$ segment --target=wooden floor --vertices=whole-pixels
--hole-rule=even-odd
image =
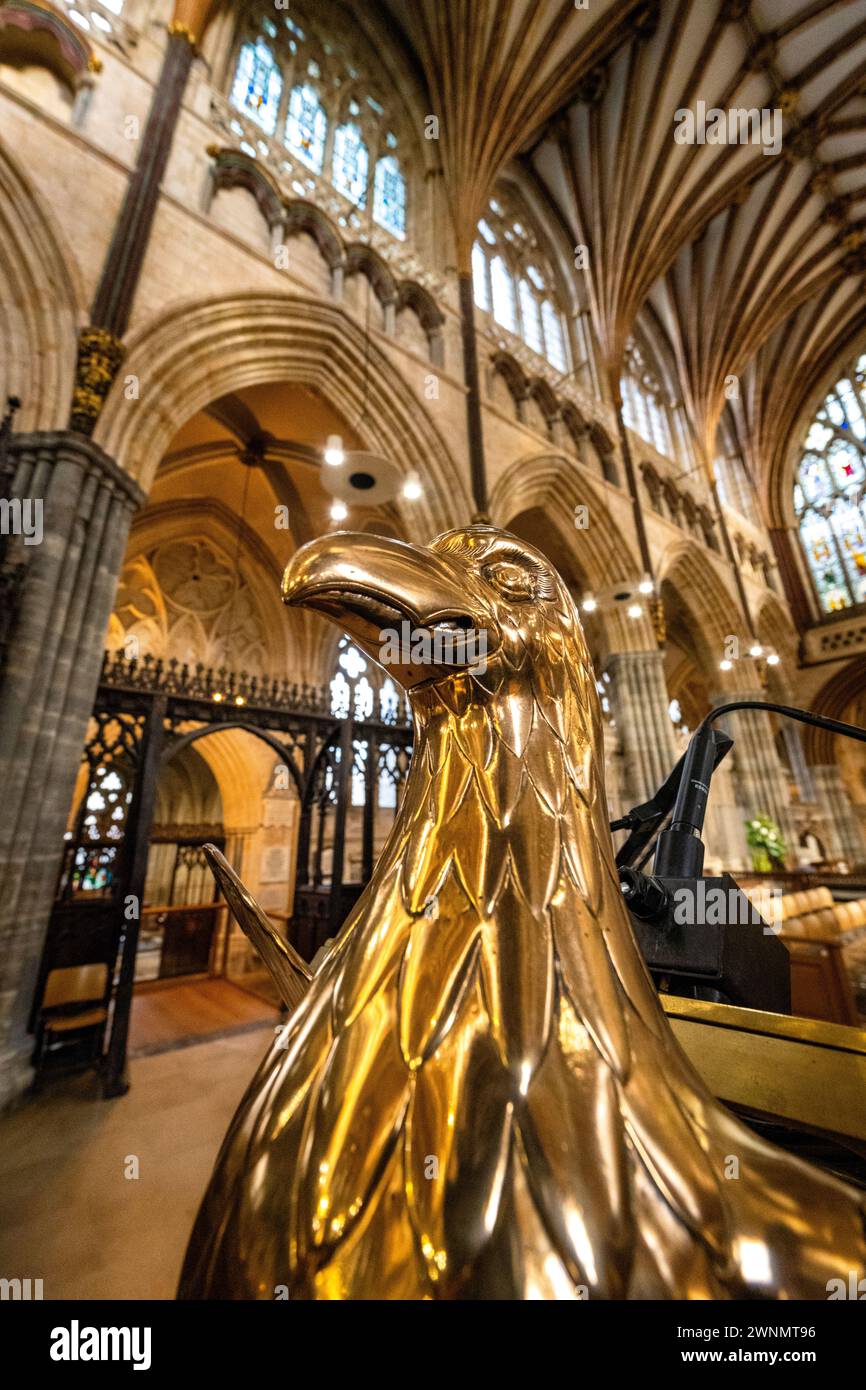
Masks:
[[[277,1008],[224,979],[201,979],[168,984],[164,983],[137,988],[133,998],[129,1045],[130,1055],[144,1055],[182,1044],[226,1035],[261,1025],[269,1020],[278,1023],[280,1015]]]

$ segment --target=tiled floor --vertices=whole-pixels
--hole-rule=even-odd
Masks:
[[[101,1100],[94,1077],[82,1077],[50,1083],[43,1094],[0,1120],[0,1277],[43,1278],[45,1298],[173,1298],[189,1231],[227,1125],[272,1035],[270,1023],[259,1029],[135,1059],[131,1065],[132,1087],[127,1095],[112,1101]],[[129,1155],[137,1157],[140,1175],[136,1181],[123,1176]]]

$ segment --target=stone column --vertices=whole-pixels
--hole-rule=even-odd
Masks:
[[[719,764],[713,776],[703,835],[706,848],[704,872],[708,874],[728,871],[736,874],[751,868],[751,858],[745,835],[745,812],[737,800],[732,752]]]
[[[48,431],[15,437],[10,446],[17,465],[12,496],[42,502],[43,532],[41,543],[27,546],[20,539],[14,561],[24,564],[0,685],[0,990],[0,1105],[18,1093],[29,1080],[28,1055],[33,1045],[25,1026],[60,863],[64,831],[101,667],[104,639],[133,512],[144,500],[142,492],[97,445],[75,433]]]
[[[662,651],[646,651],[615,653],[608,659],[607,668],[611,678],[611,697],[626,775],[629,806],[643,802],[651,796],[670,773],[678,758],[674,730],[668,713],[669,697],[665,683]]]
[[[628,797],[627,791],[624,787],[623,764],[621,743],[616,730],[611,723],[603,719],[602,724],[604,736],[604,769],[605,791],[608,805],[609,819],[614,820],[619,818],[629,810],[634,803]]]
[[[789,860],[793,865],[797,834],[795,822],[790,810],[790,791],[787,777],[775,747],[771,717],[757,710],[744,710],[725,717],[714,726],[725,729],[735,740],[733,750],[727,755],[733,764],[738,800],[744,819],[760,814],[769,815],[778,826],[789,852]],[[761,689],[735,692],[721,692],[711,697],[714,707],[740,700],[762,700],[766,697]]]
[[[828,859],[844,859],[851,868],[863,864],[866,859],[866,845],[860,824],[852,808],[839,767],[835,764],[814,766],[810,769],[818,805],[824,811],[828,842],[826,846]]]

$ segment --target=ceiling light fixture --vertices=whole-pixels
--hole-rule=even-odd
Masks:
[[[348,509],[343,502],[337,500],[332,505],[330,509],[330,516],[333,521],[344,521],[348,516]]]
[[[340,467],[343,464],[345,457],[342,438],[337,434],[328,435],[324,452],[324,462],[330,466]]]

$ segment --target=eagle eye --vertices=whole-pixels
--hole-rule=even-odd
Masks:
[[[486,565],[482,572],[485,580],[504,597],[513,600],[528,600],[535,597],[536,587],[533,574],[521,564],[506,560],[499,560]]]

